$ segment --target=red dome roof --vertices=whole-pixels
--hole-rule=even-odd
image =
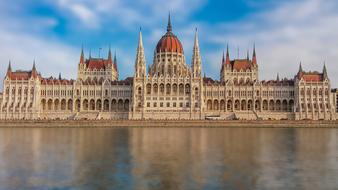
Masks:
[[[183,48],[181,43],[177,37],[173,34],[170,32],[169,32],[163,36],[159,41],[156,47],[156,51],[157,53],[162,52],[172,52],[183,53]]]
[[[169,16],[168,24],[167,28],[167,32],[159,41],[156,47],[156,51],[157,53],[162,52],[172,52],[183,53],[183,49],[182,45],[180,41],[172,32],[172,28],[170,18],[170,14]]]

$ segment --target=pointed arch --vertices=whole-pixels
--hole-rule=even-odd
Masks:
[[[71,99],[69,99],[67,105],[68,110],[71,111],[73,108],[73,100]]]
[[[62,111],[66,110],[67,106],[66,101],[67,100],[63,99],[61,101],[61,110],[64,110]]]
[[[107,112],[108,110],[109,112],[109,104],[110,106],[109,101],[108,99],[105,99],[103,105],[103,110]]]
[[[228,100],[227,103],[227,111],[233,111],[233,107],[232,100]]]

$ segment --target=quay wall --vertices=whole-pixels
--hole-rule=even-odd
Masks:
[[[96,128],[105,127],[119,128],[130,127],[138,127],[142,128],[151,127],[175,127],[179,128],[192,127],[200,128],[198,127],[209,128],[215,127],[218,128],[236,127],[269,128],[313,128],[338,128],[338,121],[329,121],[321,120],[323,121],[304,120],[300,121],[288,120],[274,120],[268,121],[264,120],[260,121],[240,121],[242,120],[234,121],[212,120],[182,120],[178,121],[172,120],[108,120],[0,120],[0,127],[5,128],[9,127],[28,128],[30,127],[35,128],[76,128],[85,128],[98,127]]]

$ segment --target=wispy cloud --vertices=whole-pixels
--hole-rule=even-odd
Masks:
[[[207,51],[205,63],[213,67],[205,67],[208,73],[218,78],[220,63],[220,59],[222,54],[222,50],[225,46],[226,42],[230,42],[232,58],[237,56],[236,48],[240,47],[242,57],[245,57],[246,49],[251,48],[254,42],[256,43],[260,68],[260,75],[261,79],[268,79],[275,78],[277,71],[283,76],[291,78],[296,74],[299,62],[302,61],[304,68],[308,70],[322,70],[323,62],[326,61],[333,86],[337,86],[338,78],[334,76],[338,71],[338,67],[335,66],[338,55],[338,14],[336,11],[338,4],[336,1],[313,0],[304,0],[300,1],[288,1],[275,8],[258,13],[253,14],[242,20],[230,23],[219,23],[215,25],[210,25],[207,23],[202,23],[202,28],[208,31],[200,41],[204,40],[221,48],[217,50],[218,53]]]
[[[111,1],[101,0],[59,0],[55,1],[47,1],[52,5],[56,5],[61,13],[64,13],[70,17],[75,16],[87,27],[96,29],[102,27],[102,24],[112,21],[116,24],[126,27],[135,27],[135,24],[146,26],[153,26],[165,17],[169,11],[173,13],[182,20],[186,20],[190,14],[203,6],[206,0],[170,0],[172,1],[160,0],[155,1],[149,0],[131,1],[115,0]]]
[[[54,14],[32,14],[32,6],[28,1],[20,0],[12,0],[17,3],[8,3],[0,2],[0,24],[4,27],[0,27],[0,49],[1,73],[3,77],[9,59],[13,59],[13,68],[30,69],[33,59],[37,60],[38,69],[46,76],[52,75],[56,76],[58,72],[62,72],[65,77],[75,78],[80,46],[84,39],[80,36],[85,33],[94,34],[98,39],[101,34],[113,35],[116,30],[122,34],[109,40],[117,41],[121,38],[126,39],[112,44],[118,53],[119,68],[122,78],[133,74],[133,67],[137,42],[137,29],[140,25],[145,29],[144,36],[144,42],[148,65],[152,63],[152,56],[156,44],[165,31],[165,23],[169,10],[173,17],[174,31],[183,43],[187,62],[190,63],[193,42],[194,28],[198,26],[204,71],[209,75],[218,79],[222,52],[228,42],[230,44],[232,58],[237,57],[237,47],[240,47],[240,56],[245,57],[247,48],[252,52],[253,43],[256,42],[261,79],[273,79],[279,71],[281,76],[292,77],[297,71],[299,62],[302,61],[304,69],[321,70],[324,62],[326,60],[333,86],[337,86],[338,79],[334,74],[338,72],[335,62],[338,58],[338,14],[336,10],[338,6],[338,2],[331,0],[303,0],[295,1],[289,0],[281,2],[271,1],[267,3],[260,1],[245,0],[249,6],[258,10],[238,19],[231,21],[226,21],[209,22],[207,18],[194,19],[193,15],[202,10],[206,4],[211,3],[206,0],[174,0],[170,1],[160,0],[156,1],[148,0],[133,1],[113,0],[109,1],[101,0],[43,0],[43,6],[49,7]],[[97,45],[103,41],[108,45],[109,41],[106,36],[102,36]],[[63,31],[56,33],[53,28],[64,30],[67,35],[67,40],[63,36]]]

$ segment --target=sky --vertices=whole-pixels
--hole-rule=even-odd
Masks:
[[[4,77],[10,59],[14,70],[30,70],[35,59],[37,70],[42,73],[43,77],[58,76],[60,72],[63,78],[75,79],[82,45],[87,58],[90,50],[93,57],[107,57],[108,48],[111,47],[112,51],[116,51],[120,76],[120,80],[133,75],[139,28],[142,27],[147,66],[152,64],[153,53],[158,41],[166,31],[167,19],[170,12],[174,32],[182,42],[187,62],[190,66],[194,37],[194,31],[197,26],[202,60],[202,69],[205,74],[215,79],[219,79],[222,53],[229,44],[231,58],[245,58],[248,50],[252,54],[253,43],[256,47],[260,80],[276,79],[277,72],[281,77],[293,78],[297,72],[301,61],[304,70],[321,72],[325,61],[332,87],[337,87],[338,37],[338,1],[334,0],[195,0],[140,0],[136,1],[132,0],[0,0],[0,77]]]

